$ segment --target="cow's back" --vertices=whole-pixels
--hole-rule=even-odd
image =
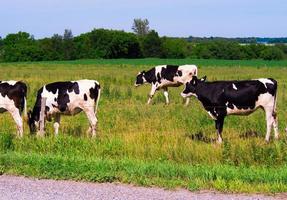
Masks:
[[[27,88],[26,84],[20,81],[15,81],[11,80],[13,81],[1,81],[0,84],[0,101],[1,107],[5,108],[12,104],[14,104],[16,108],[18,108],[20,112],[22,112],[25,106],[25,104],[27,93]]]

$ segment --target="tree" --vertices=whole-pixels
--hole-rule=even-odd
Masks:
[[[186,40],[182,39],[175,39],[164,37],[162,39],[162,52],[161,57],[166,58],[184,58],[187,56],[188,50],[188,43]]]
[[[67,29],[64,30],[63,41],[63,56],[64,60],[70,60],[75,59],[76,55],[76,51],[73,39],[73,35],[71,30]]]
[[[24,32],[19,32],[15,34],[8,34],[4,40],[3,41],[4,46],[3,49],[3,57],[4,61],[8,61],[12,62],[19,61],[34,61],[41,60],[41,53],[39,48],[33,36],[28,33]]]
[[[142,42],[142,48],[144,57],[160,57],[162,54],[162,45],[161,40],[156,31],[152,30],[147,35],[143,37]]]
[[[265,50],[261,52],[261,58],[263,58],[265,60],[279,60],[283,59],[284,55],[283,51],[279,48],[274,46],[272,46],[265,49]]]
[[[143,19],[143,20],[140,18],[136,19],[135,18],[132,26],[132,29],[137,35],[142,36],[147,35],[149,32],[149,21],[147,19]]]
[[[3,59],[3,41],[1,35],[0,37],[0,61],[4,60]]]

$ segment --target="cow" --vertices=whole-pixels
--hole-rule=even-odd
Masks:
[[[269,141],[272,125],[274,129],[275,140],[279,138],[277,117],[276,116],[276,103],[277,81],[271,78],[262,78],[255,80],[227,81],[206,82],[206,76],[200,79],[194,76],[191,81],[190,81],[185,84],[185,88],[181,94],[183,98],[194,96],[200,101],[207,112],[215,121],[215,126],[217,130],[218,138],[218,143],[222,142],[222,134],[224,119],[227,115],[246,115],[250,114],[259,108],[261,108],[265,111],[267,128],[265,139],[267,143]]]
[[[17,81],[11,80],[9,81],[0,81],[0,113],[6,112],[7,111],[11,114],[13,119],[16,123],[18,136],[21,137],[23,136],[23,121],[21,116],[24,110],[24,115],[26,115],[26,103],[27,91],[27,87],[25,83],[21,81]]]
[[[91,132],[92,136],[96,136],[96,126],[98,121],[96,116],[100,95],[101,88],[99,83],[95,80],[78,80],[76,81],[54,82],[43,86],[43,87],[38,90],[37,97],[33,110],[28,112],[28,122],[31,134],[39,130],[39,124],[42,98],[46,98],[45,111],[44,120],[51,121],[54,119],[54,131],[55,135],[58,135],[58,131],[60,124],[60,115],[74,115],[84,111],[89,121],[90,126],[88,131]]]
[[[174,65],[162,65],[151,68],[150,70],[146,71],[139,72],[136,78],[135,86],[137,87],[144,84],[151,84],[151,90],[149,94],[147,104],[151,104],[150,103],[156,91],[162,89],[166,100],[166,104],[169,104],[168,89],[168,87],[177,87],[184,84],[188,81],[192,79],[192,76],[197,76],[197,66],[195,65],[180,65],[182,66]],[[186,105],[188,105],[189,101],[189,97],[186,100]]]

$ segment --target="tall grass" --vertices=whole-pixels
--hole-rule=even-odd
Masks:
[[[0,170],[4,173],[12,173],[30,175],[48,178],[68,178],[98,181],[118,181],[129,182],[146,185],[157,185],[169,187],[181,186],[192,189],[207,188],[213,188],[221,190],[251,192],[262,191],[267,192],[286,191],[285,168],[287,164],[287,147],[284,132],[287,120],[286,88],[287,84],[286,76],[287,68],[283,67],[248,67],[232,65],[232,67],[224,66],[214,66],[207,62],[199,66],[199,76],[207,74],[208,80],[246,79],[266,77],[272,77],[279,81],[278,98],[278,113],[280,134],[280,141],[265,144],[264,139],[266,129],[264,112],[259,110],[248,117],[231,116],[227,117],[223,133],[224,145],[218,145],[212,141],[216,138],[214,124],[197,100],[193,98],[188,108],[184,107],[180,93],[183,87],[170,89],[171,105],[165,106],[162,92],[157,92],[153,100],[153,105],[146,105],[147,97],[150,87],[146,85],[138,88],[133,87],[134,80],[138,71],[150,68],[149,64],[139,63],[118,65],[114,63],[96,64],[77,61],[79,63],[35,63],[1,64],[0,80],[12,79],[23,80],[29,85],[28,96],[28,107],[32,108],[35,101],[37,90],[44,84],[60,80],[95,79],[99,81],[102,87],[102,93],[98,113],[99,120],[97,136],[94,140],[87,136],[88,123],[86,116],[82,113],[73,117],[64,116],[61,121],[59,137],[54,137],[51,123],[47,123],[46,137],[41,139],[29,134],[27,125],[25,125],[25,136],[22,140],[15,137],[16,129],[14,123],[8,113],[0,114]],[[100,168],[102,165],[106,165],[113,169]],[[133,62],[122,60],[123,63]],[[181,173],[188,175],[177,175]],[[282,171],[277,172],[277,168]]]

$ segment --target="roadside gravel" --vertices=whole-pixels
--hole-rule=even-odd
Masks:
[[[113,199],[114,200],[169,200],[183,200],[187,199],[206,200],[212,199],[215,200],[253,200],[287,199],[287,194],[282,194],[273,196],[241,194],[227,194],[211,191],[207,191],[191,192],[187,190],[180,189],[176,190],[168,190],[152,187],[141,187],[117,183],[92,183],[71,181],[47,180],[6,175],[2,175],[0,178],[0,199],[3,200],[64,200],[70,200],[83,199],[88,200],[92,199],[107,200]]]

